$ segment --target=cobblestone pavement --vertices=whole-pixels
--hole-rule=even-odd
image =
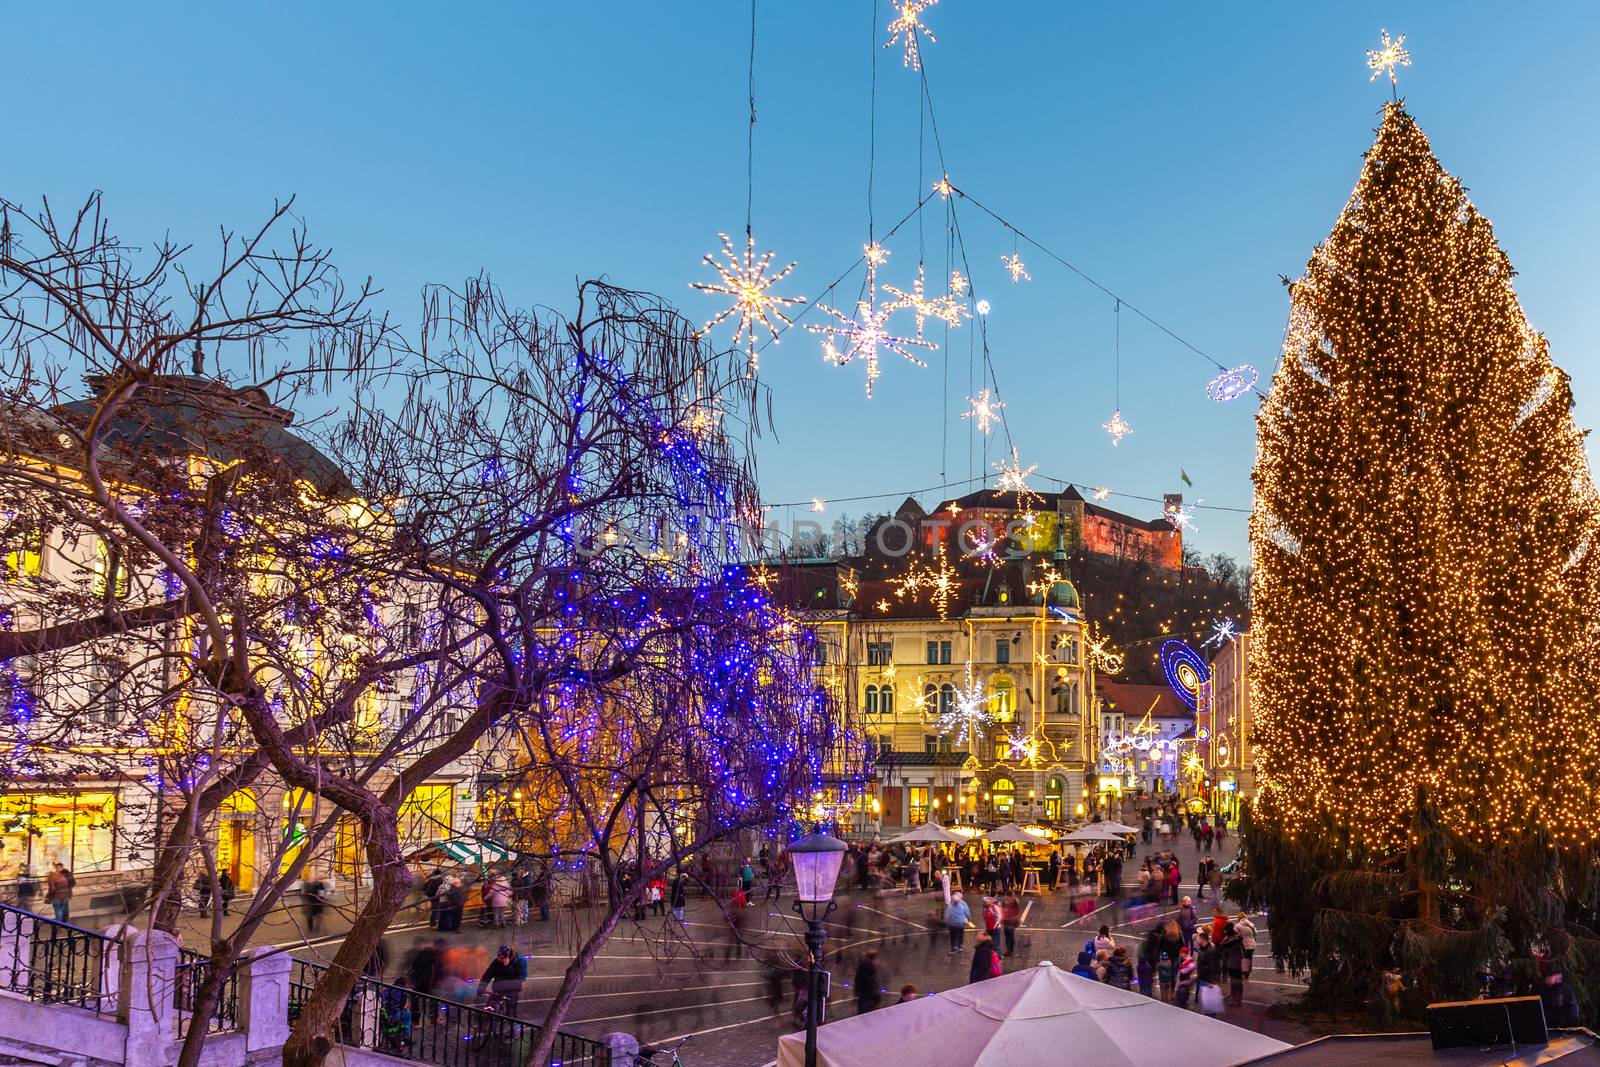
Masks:
[[[688,1067],[757,1067],[775,1058],[777,1037],[792,1030],[790,974],[771,965],[776,956],[796,960],[802,924],[785,901],[756,907],[747,939],[758,944],[754,950],[732,943],[720,911],[712,901],[691,900],[682,929],[668,916],[650,916],[642,923],[625,922],[604,948],[562,1026],[570,1031],[595,1037],[622,1030],[653,1044],[689,1038],[681,1056]],[[836,1019],[854,1012],[854,991],[848,987],[861,952],[876,947],[888,1004],[908,982],[927,994],[965,984],[973,936],[962,954],[950,954],[937,891],[913,897],[844,893],[829,921],[828,963],[833,977],[830,1015]],[[1097,899],[1091,915],[1075,916],[1065,891],[1027,897],[1015,957],[1004,961],[1007,973],[1048,959],[1060,966],[1072,966],[1085,940],[1104,922],[1112,927],[1114,937],[1133,946],[1156,919],[1176,910],[1167,906],[1143,911]],[[550,922],[499,930],[466,929],[445,937],[453,943],[481,944],[491,954],[498,943],[509,942],[529,958],[521,1015],[540,1020],[581,940],[591,913],[569,911],[553,915]],[[1242,1008],[1229,1011],[1228,1021],[1295,1043],[1315,1036],[1308,1028],[1272,1009],[1305,986],[1273,969],[1265,922],[1261,920],[1257,964]],[[389,939],[392,967],[397,970],[418,936],[441,936],[416,929],[396,931]],[[1175,847],[1186,873],[1194,870],[1199,856],[1188,837]],[[1214,853],[1220,862],[1232,858],[1233,844]],[[1210,916],[1210,900],[1197,902],[1203,918]],[[323,951],[335,948],[337,937],[327,939]],[[1182,892],[1193,895],[1197,889],[1186,881]],[[1139,848],[1143,855],[1160,844]]]

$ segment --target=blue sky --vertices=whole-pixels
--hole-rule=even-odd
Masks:
[[[569,308],[576,280],[596,276],[665,295],[702,320],[716,304],[688,288],[720,230],[743,230],[749,5],[742,2],[427,5],[12,5],[5,9],[7,79],[0,188],[12,199],[70,201],[100,187],[118,231],[128,240],[209,238],[220,224],[247,226],[286,193],[349,276],[373,275],[398,318],[414,322],[419,287],[487,270],[519,301]],[[1352,188],[1388,88],[1368,83],[1363,57],[1383,27],[1406,35],[1413,62],[1400,88],[1445,165],[1464,180],[1517,267],[1522,301],[1574,381],[1580,425],[1600,422],[1595,288],[1599,9],[1579,4],[1132,5],[944,0],[924,15],[940,39],[926,48],[931,94],[954,182],[1222,362],[1275,366],[1287,305],[1278,275],[1297,276]],[[1149,497],[1178,488],[1181,467],[1206,505],[1249,506],[1254,400],[1218,406],[1205,398],[1207,364],[1128,313],[1123,313],[1121,410],[1136,431],[1115,449],[1101,427],[1113,409],[1113,301],[1023,245],[1033,282],[1013,287],[999,265],[1013,238],[967,203],[957,211],[977,290],[992,301],[989,342],[1016,445],[1040,473]],[[920,180],[917,78],[879,43],[890,11],[882,0],[869,38],[870,0],[760,1],[754,211],[757,242],[799,262],[787,292],[814,297],[856,257],[867,236],[868,102],[873,54],[878,59],[874,208],[880,230],[907,212],[938,171],[929,136]],[[968,327],[923,370],[890,356],[870,402],[860,366],[825,366],[816,337],[796,331],[762,357],[777,427],[759,446],[764,494],[772,502],[885,494],[882,499],[830,505],[828,517],[891,507],[905,491],[985,472],[982,445],[959,418],[969,386]],[[1244,515],[1200,510],[1190,540],[1204,551],[1246,552]],[[880,281],[909,285],[920,252],[914,224],[895,239]],[[943,270],[944,220],[936,209],[924,217],[930,277]],[[1118,496],[1114,505],[1150,517],[1159,505]]]

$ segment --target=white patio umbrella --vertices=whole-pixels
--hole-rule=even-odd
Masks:
[[[961,843],[966,840],[937,824],[925,823],[919,826],[909,829],[889,839],[886,844],[898,843],[931,842],[952,843]]]
[[[1142,828],[1132,827],[1127,825],[1113,820],[1106,820],[1088,824],[1090,825],[1109,830],[1121,834],[1127,834],[1140,833]]]
[[[981,840],[1000,842],[1027,842],[1035,844],[1041,843],[1044,839],[1028,833],[1015,823],[1006,823],[979,836]]]
[[[1184,1067],[1224,1067],[1291,1048],[1283,1042],[1132,992],[1085,979],[1043,962],[1037,966],[821,1026],[818,1031],[818,1067],[881,1067],[886,1063],[915,1064],[919,1067],[1059,1067],[1066,1063],[1114,1067],[1139,1067],[1171,1061],[1177,1049]],[[779,1039],[777,1067],[802,1067],[806,1035],[795,1032]]]
[[[1116,832],[1102,828],[1096,824],[1092,824],[1073,831],[1060,839],[1069,842],[1115,842],[1120,844],[1123,840],[1123,836]]]

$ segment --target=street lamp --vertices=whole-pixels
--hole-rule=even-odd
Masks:
[[[793,909],[808,924],[805,939],[810,958],[807,988],[805,1067],[817,1067],[817,1025],[821,1013],[820,1004],[822,968],[822,952],[826,939],[822,921],[836,908],[834,896],[837,880],[847,846],[841,841],[829,835],[814,833],[794,842],[788,849],[795,871],[797,891]]]

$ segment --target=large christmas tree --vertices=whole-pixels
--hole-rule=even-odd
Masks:
[[[1444,170],[1412,118],[1398,102],[1389,106],[1348,205],[1296,284],[1284,356],[1258,421],[1251,655],[1260,790],[1247,835],[1244,893],[1272,908],[1273,949],[1312,971],[1313,992],[1405,1011],[1432,999],[1471,993],[1480,967],[1532,977],[1539,955],[1565,959],[1567,973],[1600,993],[1591,956],[1595,843],[1600,827],[1600,732],[1596,730],[1597,502],[1566,379],[1518,305],[1510,262],[1457,179]],[[1383,995],[1385,971],[1405,982],[1400,998]]]

